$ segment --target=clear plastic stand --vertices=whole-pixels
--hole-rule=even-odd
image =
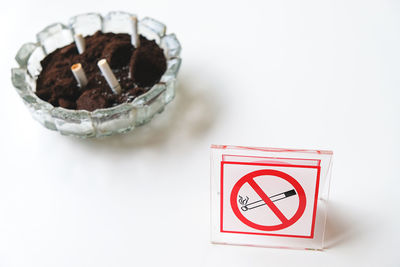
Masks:
[[[211,145],[211,239],[212,243],[239,245],[322,250],[323,246],[332,161],[332,151],[282,149],[232,146]]]

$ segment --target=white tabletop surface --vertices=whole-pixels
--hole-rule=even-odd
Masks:
[[[0,266],[97,266],[400,266],[400,179],[400,1],[394,1],[194,1],[66,1],[8,1],[2,4],[0,58],[1,96],[0,223]],[[176,99],[150,123],[129,134],[98,140],[81,140],[62,136],[46,129],[33,120],[10,83],[10,68],[15,66],[14,55],[24,42],[35,40],[35,33],[47,25],[57,21],[66,22],[71,15],[92,11],[104,13],[111,10],[122,10],[156,18],[168,25],[168,31],[176,33],[183,46],[179,88]],[[321,149],[334,150],[334,163],[327,228],[326,248],[323,252],[214,245],[209,243],[209,147],[211,143],[257,146]]]

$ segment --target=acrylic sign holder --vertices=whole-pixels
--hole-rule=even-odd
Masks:
[[[333,153],[328,151],[283,149],[214,145],[211,148],[211,239],[213,243],[225,244],[321,250],[323,246],[331,170]]]

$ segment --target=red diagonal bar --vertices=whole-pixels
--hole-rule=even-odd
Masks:
[[[249,179],[248,183],[256,192],[262,199],[266,204],[274,213],[281,221],[283,223],[289,222],[288,221],[288,220],[285,216],[277,207],[271,200],[258,185],[254,180],[255,179]]]

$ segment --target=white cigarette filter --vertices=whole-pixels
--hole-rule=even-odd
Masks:
[[[75,43],[77,47],[77,49],[80,55],[81,54],[85,51],[85,40],[81,34],[75,34],[74,37]]]
[[[88,82],[86,75],[83,69],[81,64],[79,63],[78,63],[71,66],[71,70],[80,87],[82,88],[86,86]]]
[[[131,41],[132,45],[136,48],[139,47],[140,43],[138,31],[138,20],[136,16],[132,16],[131,19]]]
[[[121,92],[121,87],[115,76],[112,71],[109,65],[106,60],[107,59],[100,59],[97,64],[106,80],[109,86],[115,94],[120,94]]]

